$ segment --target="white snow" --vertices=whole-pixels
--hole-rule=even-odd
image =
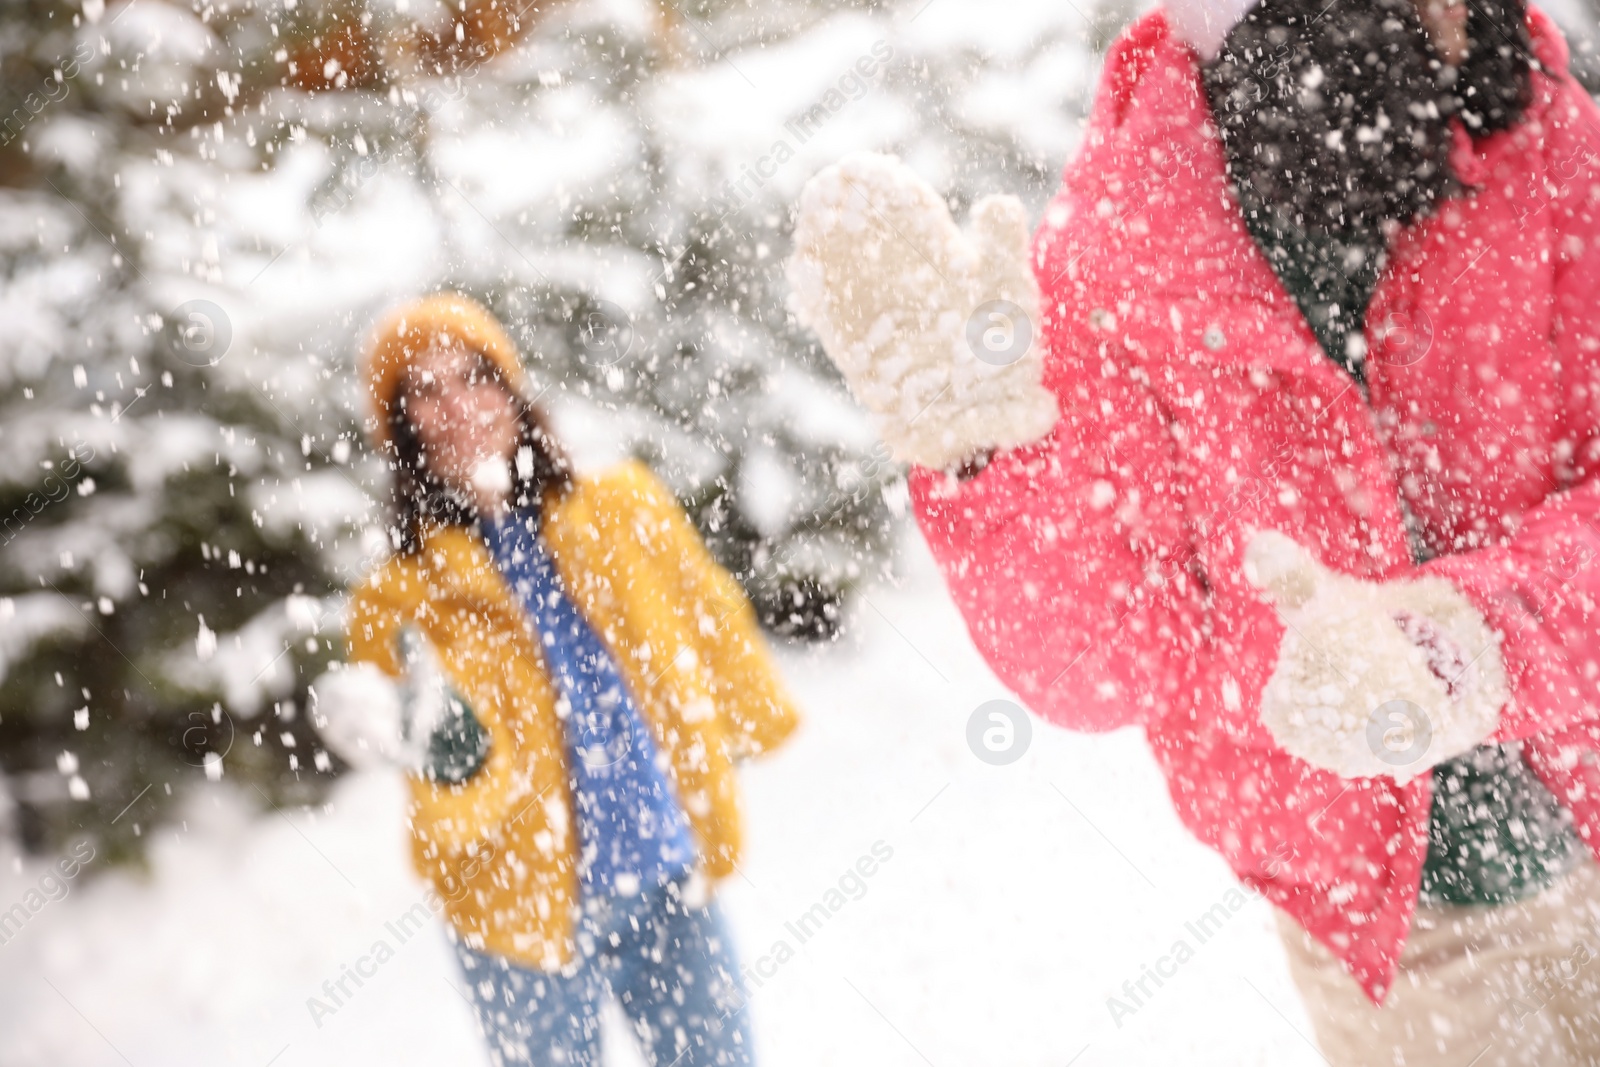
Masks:
[[[1019,762],[995,768],[966,749],[966,719],[983,702],[1007,696],[978,658],[920,545],[899,588],[869,587],[851,625],[855,646],[784,654],[783,667],[809,718],[789,749],[743,770],[750,847],[742,871],[721,889],[747,964],[770,972],[751,1000],[763,1065],[1025,1066],[1319,1064],[1263,903],[1229,895],[1234,883],[1219,861],[1178,827],[1159,775],[1138,734],[1081,737],[1035,722],[1031,747]],[[7,1067],[200,1067],[482,1066],[486,1062],[440,927],[408,939],[337,1013],[314,1024],[305,1001],[390,934],[384,926],[422,898],[407,865],[402,784],[386,773],[363,773],[341,784],[328,811],[265,812],[224,777],[151,841],[151,870],[63,880],[35,863],[0,858],[0,914],[21,902],[27,920],[0,945],[0,1025]],[[875,872],[802,946],[786,926],[824,897],[878,841],[893,851]],[[1170,974],[1135,1013],[1113,1021],[1106,999],[1159,964]],[[1220,905],[1228,916],[1202,944],[1187,926]],[[799,953],[775,969],[770,956],[780,939]],[[1174,969],[1170,955],[1181,938],[1195,954]],[[135,798],[121,818],[139,820],[149,796]]]

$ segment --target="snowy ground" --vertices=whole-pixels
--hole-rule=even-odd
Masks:
[[[899,588],[872,589],[854,624],[855,646],[785,656],[786,672],[810,716],[804,730],[782,755],[744,771],[751,847],[743,872],[722,890],[748,962],[770,954],[781,939],[800,950],[755,992],[752,1006],[764,1065],[903,1065],[907,1067],[1318,1064],[1264,904],[1252,900],[1202,943],[1185,927],[1223,900],[1233,883],[1220,862],[1185,835],[1170,811],[1161,781],[1139,735],[1077,736],[1037,724],[1026,756],[1004,768],[981,763],[966,746],[966,720],[980,703],[1007,695],[977,658],[920,545]],[[293,811],[255,819],[225,782],[153,847],[153,874],[75,882],[0,948],[0,1064],[137,1067],[485,1064],[485,1059],[440,929],[409,939],[337,1014],[314,1023],[306,999],[366,952],[421,895],[405,861],[399,782],[370,774],[345,781],[327,812]],[[894,854],[803,946],[787,928],[881,840]],[[1184,939],[1195,952],[1134,1014],[1114,1021],[1106,1002]],[[39,886],[42,870],[27,866],[0,874],[0,909]]]

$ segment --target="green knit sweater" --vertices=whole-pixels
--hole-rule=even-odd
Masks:
[[[1434,795],[1430,816],[1429,845],[1419,890],[1425,903],[1461,905],[1497,904],[1532,896],[1572,868],[1584,851],[1569,816],[1521,758],[1519,745],[1486,745],[1433,768]],[[1251,199],[1246,190],[1239,190],[1249,229],[1328,356],[1345,368],[1366,394],[1364,319],[1381,267],[1385,244],[1379,231],[1353,229],[1340,233],[1310,233]],[[1426,548],[1413,539],[1413,553],[1418,563],[1426,560]]]

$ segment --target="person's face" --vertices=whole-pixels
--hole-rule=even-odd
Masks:
[[[1466,58],[1468,39],[1466,26],[1468,10],[1465,0],[1412,0],[1415,6],[1435,51],[1444,62],[1452,66],[1458,66]]]
[[[509,462],[521,434],[516,407],[509,393],[492,373],[483,357],[457,341],[440,340],[415,356],[403,386],[404,407],[421,443],[424,465],[452,488],[472,492],[474,472],[484,460]]]

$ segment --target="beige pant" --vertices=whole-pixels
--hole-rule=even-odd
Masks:
[[[1322,1053],[1334,1067],[1589,1067],[1600,1064],[1600,867],[1587,860],[1560,882],[1528,900],[1500,906],[1420,907],[1403,951],[1396,980],[1382,1007],[1373,1006],[1336,958],[1283,912],[1276,914],[1292,975],[1305,1000]]]

